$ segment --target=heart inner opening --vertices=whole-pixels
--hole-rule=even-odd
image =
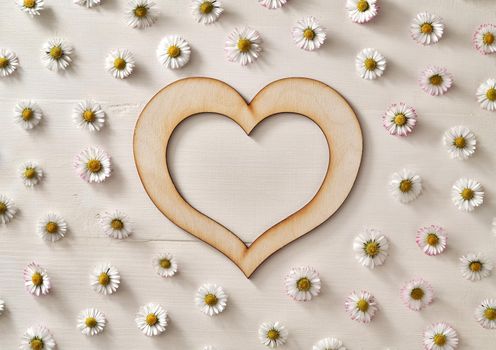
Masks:
[[[174,183],[180,193],[191,206],[225,226],[249,245],[263,232],[303,207],[314,197],[323,182],[329,162],[329,153],[326,139],[318,126],[306,117],[289,113],[279,114],[266,119],[255,128],[250,135],[246,135],[242,128],[229,118],[214,114],[204,113],[187,119],[176,128],[168,146],[168,166]]]

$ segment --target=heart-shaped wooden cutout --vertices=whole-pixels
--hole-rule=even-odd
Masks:
[[[134,135],[134,157],[139,175],[147,193],[159,210],[176,225],[222,252],[238,266],[248,278],[271,255],[286,245],[307,233],[324,222],[340,207],[353,187],[360,165],[363,145],[361,129],[357,117],[346,100],[333,89],[321,82],[306,78],[289,78],[276,81],[265,86],[248,105],[237,91],[225,83],[211,78],[187,78],[172,83],[160,91],[148,102],[138,119]],[[232,232],[221,224],[192,207],[180,194],[172,180],[167,164],[167,146],[174,130],[183,120],[201,113],[214,113],[226,116],[238,124],[248,135],[264,119],[279,113],[294,113],[309,118],[319,126],[326,138],[329,150],[329,165],[321,186],[316,194],[304,207],[265,231],[248,247]]]

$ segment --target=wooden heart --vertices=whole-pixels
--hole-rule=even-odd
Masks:
[[[360,165],[363,145],[361,129],[357,118],[352,109],[343,97],[322,82],[305,78],[288,78],[273,82],[261,90],[248,105],[236,90],[223,82],[208,78],[187,78],[175,82],[161,90],[148,102],[138,119],[134,134],[134,158],[139,175],[147,193],[159,210],[176,225],[222,252],[238,266],[248,278],[271,255],[286,245],[307,233],[324,222],[340,207],[353,187]],[[309,118],[319,126],[327,141],[329,152],[329,164],[321,186],[313,198],[302,208],[262,233],[249,247],[229,229],[192,207],[181,195],[173,182],[168,168],[167,149],[171,137],[175,129],[183,120],[201,113],[215,113],[228,117],[238,124],[248,135],[264,119],[279,113],[294,113]]]

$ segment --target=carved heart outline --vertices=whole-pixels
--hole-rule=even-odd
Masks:
[[[165,216],[179,227],[222,252],[240,268],[247,278],[269,257],[280,249],[309,232],[327,220],[342,204],[352,189],[360,166],[363,147],[361,128],[355,113],[345,99],[331,87],[319,81],[307,78],[286,78],[272,82],[257,93],[249,104],[236,90],[224,82],[210,78],[195,77],[178,80],[159,91],[145,106],[136,123],[133,142],[134,157],[137,170],[146,192],[155,205]],[[239,125],[248,136],[254,128],[267,118],[280,113],[293,113],[308,118],[317,124],[326,138],[329,154],[329,163],[323,182],[314,197],[302,208],[265,231],[248,248],[239,237],[224,226],[191,206],[180,194],[171,177],[167,162],[167,146],[176,127],[184,120],[203,113],[215,113],[229,118]]]

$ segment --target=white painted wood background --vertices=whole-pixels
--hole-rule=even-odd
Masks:
[[[344,1],[292,0],[283,10],[269,11],[252,0],[224,0],[226,11],[219,23],[206,27],[195,23],[189,12],[189,1],[157,0],[163,14],[152,28],[137,31],[126,26],[123,14],[125,1],[105,0],[102,6],[90,10],[73,5],[71,0],[46,0],[48,8],[39,18],[32,19],[14,8],[13,1],[0,1],[0,46],[17,52],[22,66],[14,77],[0,80],[0,191],[14,199],[21,211],[10,225],[0,227],[0,297],[6,301],[7,311],[0,319],[0,349],[15,349],[25,328],[42,322],[51,329],[60,349],[198,349],[210,343],[221,349],[261,349],[256,332],[261,321],[280,320],[291,332],[286,349],[309,349],[319,339],[328,336],[340,337],[349,349],[422,349],[422,330],[432,322],[448,321],[459,331],[461,349],[493,349],[496,332],[482,329],[473,319],[473,310],[484,297],[496,297],[496,274],[476,284],[462,279],[458,270],[458,256],[471,251],[482,251],[495,258],[495,239],[490,231],[492,217],[496,214],[494,114],[481,111],[473,95],[480,82],[496,75],[495,57],[479,55],[471,46],[471,36],[478,24],[494,21],[496,8],[493,0],[398,1],[383,0],[381,12],[375,22],[365,25],[352,24],[343,10]],[[304,76],[322,80],[342,93],[357,112],[364,131],[365,149],[359,178],[347,202],[328,222],[272,257],[249,280],[224,256],[174,226],[155,208],[143,190],[134,166],[131,143],[134,124],[143,105],[158,89],[179,78],[189,76],[211,76],[228,82],[248,99],[269,82],[286,76]],[[174,139],[172,165],[179,187],[193,204],[226,224],[249,242],[271,224],[302,205],[316,190],[327,160],[322,134],[309,121],[290,115],[267,121],[250,140],[228,120],[213,116],[201,123],[191,120],[181,127]],[[249,68],[226,62],[222,48],[227,34],[234,26],[249,24],[263,33],[265,51],[261,59]],[[353,237],[366,224],[383,230],[393,242],[386,266],[371,271],[358,265],[351,250]],[[115,167],[112,177],[103,185],[87,185],[72,171],[73,156],[89,145],[101,145],[112,155]],[[282,279],[291,266],[312,265],[320,271],[323,282],[322,294],[310,303],[297,303],[285,296]],[[176,73],[160,68],[154,51],[162,35],[180,33],[192,44],[193,56],[188,66]],[[379,117],[390,103],[404,101],[418,108],[419,124],[413,136],[401,139],[386,135]],[[459,123],[469,127],[478,135],[478,152],[466,163],[449,159],[439,140],[444,130]],[[328,29],[328,40],[322,49],[311,54],[295,48],[289,32],[296,19],[315,14]],[[410,205],[400,205],[387,194],[388,175],[404,167],[416,169],[424,179],[425,193]],[[447,31],[439,45],[422,48],[409,38],[409,23],[416,13],[425,10],[444,16]],[[461,176],[473,176],[485,185],[487,194],[484,206],[471,214],[461,213],[450,202],[450,186]],[[140,304],[157,301],[170,311],[170,325],[165,335],[149,339],[137,330],[133,318]],[[59,34],[75,46],[74,65],[60,75],[44,68],[40,61],[40,48],[46,40]],[[72,107],[85,97],[100,101],[108,114],[108,124],[101,133],[91,135],[74,127],[71,118]],[[433,283],[437,296],[434,304],[419,314],[408,310],[398,298],[402,282],[419,275]],[[343,299],[353,290],[369,289],[380,302],[380,312],[369,326],[350,321],[343,309]],[[206,281],[223,285],[230,296],[228,310],[213,319],[201,314],[192,301],[197,286]],[[418,72],[428,64],[444,65],[454,74],[455,86],[446,96],[437,98],[426,95],[416,84]],[[97,223],[98,213],[118,208],[128,213],[135,222],[135,233],[126,241],[114,241],[104,238]],[[385,77],[373,82],[361,80],[354,71],[354,55],[364,47],[375,47],[389,59]],[[121,272],[123,282],[116,295],[106,297],[96,294],[88,285],[88,274],[95,264],[110,260]],[[439,257],[425,257],[415,244],[416,228],[434,223],[445,226],[449,233],[449,250]],[[35,298],[23,291],[22,268],[34,259],[49,270],[54,290],[48,297]],[[134,75],[124,81],[117,81],[104,71],[104,57],[113,47],[133,50],[138,64]],[[64,240],[49,245],[37,237],[34,228],[39,217],[52,210],[66,217],[71,230]],[[41,126],[32,132],[25,132],[12,123],[12,109],[17,99],[35,99],[46,114]],[[94,306],[106,313],[109,322],[104,334],[89,339],[78,332],[75,320],[79,310]],[[48,175],[42,185],[32,190],[25,189],[15,171],[24,160],[38,160]],[[162,280],[154,272],[149,261],[154,254],[167,250],[178,258],[181,272],[172,279]]]

